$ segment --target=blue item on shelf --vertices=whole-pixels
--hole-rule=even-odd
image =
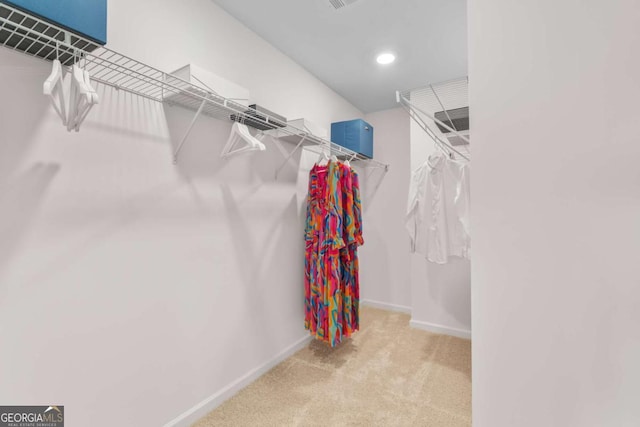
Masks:
[[[73,32],[90,39],[102,45],[106,44],[107,32],[107,0],[2,0],[2,2],[12,5],[20,9],[38,16],[43,19],[63,27]]]
[[[370,124],[361,119],[331,123],[331,141],[339,145],[361,154],[369,158],[373,158],[373,137],[374,129]]]

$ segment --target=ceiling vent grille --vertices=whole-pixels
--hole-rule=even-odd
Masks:
[[[330,3],[333,8],[337,10],[350,5],[354,3],[359,0],[329,0]]]

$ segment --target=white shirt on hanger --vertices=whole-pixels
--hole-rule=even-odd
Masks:
[[[406,227],[411,239],[411,249],[412,253],[417,253],[426,254],[427,246],[426,235],[422,231],[422,225],[427,201],[426,196],[426,188],[427,178],[429,171],[428,163],[426,162],[413,172],[410,184],[407,214]]]
[[[457,221],[461,228],[458,232],[462,239],[462,257],[470,260],[470,238],[471,234],[470,217],[470,162],[465,162],[450,161],[454,166],[451,171],[455,173],[454,177],[456,181],[456,192],[454,200]]]
[[[447,192],[446,197],[446,203],[448,226],[448,233],[451,249],[450,247],[449,255],[470,259],[470,220],[469,213],[470,197],[469,162],[453,160],[447,159],[445,165],[445,178],[446,188],[451,189],[451,193]]]
[[[411,237],[412,247],[412,252],[422,254],[429,260],[436,263],[443,264],[447,262],[449,256],[455,256],[469,258],[470,254],[469,211],[469,168],[468,163],[451,160],[441,153],[437,153],[432,156],[412,174],[410,189],[406,227]]]

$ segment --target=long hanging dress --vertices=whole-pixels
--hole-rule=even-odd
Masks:
[[[358,247],[364,244],[363,232],[362,209],[360,191],[359,177],[355,169],[351,169],[353,200],[354,230],[355,241],[350,248],[352,278],[352,293],[354,300],[352,308],[353,330],[359,330],[359,290],[360,286],[359,277],[359,261],[357,251]]]
[[[323,303],[322,283],[320,279],[321,267],[319,260],[319,251],[320,231],[326,210],[324,200],[328,168],[315,165],[310,172],[309,178],[306,213],[305,240],[305,328],[320,339],[324,339],[324,331],[318,331],[318,327],[321,323],[319,318]]]
[[[340,251],[341,273],[341,282],[343,290],[343,334],[346,338],[359,329],[359,285],[357,247],[364,243],[362,236],[359,189],[357,173],[348,166],[341,164],[341,181],[343,200],[343,239],[346,245]]]
[[[310,173],[305,237],[305,327],[317,338],[335,346],[341,342],[343,334],[343,289],[341,283],[340,249],[345,246],[342,229],[343,213],[343,199],[340,182],[340,165],[336,162],[330,162],[327,166],[315,166]]]

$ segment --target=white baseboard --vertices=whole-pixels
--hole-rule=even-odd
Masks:
[[[248,372],[248,373],[234,381],[216,393],[197,404],[174,419],[163,426],[165,427],[187,427],[206,415],[227,400],[244,388],[256,380],[271,369],[307,345],[312,340],[312,336],[308,335],[296,342],[262,365]]]
[[[404,306],[393,304],[377,301],[364,299],[360,299],[360,305],[376,308],[392,311],[404,313],[411,314],[411,307]]]
[[[413,320],[413,318],[410,322],[410,326],[417,329],[420,329],[439,334],[441,334],[467,339],[472,339],[472,334],[470,330],[464,330],[445,326],[421,321]]]

